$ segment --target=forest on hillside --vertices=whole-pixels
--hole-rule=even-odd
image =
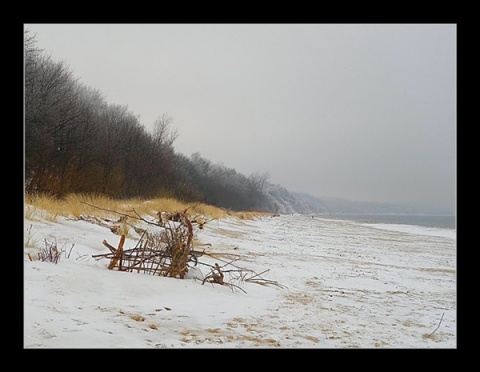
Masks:
[[[107,102],[100,91],[80,83],[71,70],[64,62],[55,61],[38,48],[36,37],[25,30],[24,37],[24,161],[25,193],[44,193],[60,197],[73,193],[99,193],[114,198],[150,198],[166,196],[189,202],[202,202],[234,210],[252,210],[276,212],[294,212],[290,205],[296,202],[289,192],[280,186],[268,183],[268,173],[257,173],[247,176],[223,165],[214,164],[196,152],[189,157],[175,152],[174,143],[178,135],[173,125],[173,119],[165,114],[159,114],[152,131],[148,131],[139,121],[139,116],[129,110],[127,106]]]

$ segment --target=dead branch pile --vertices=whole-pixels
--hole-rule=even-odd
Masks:
[[[114,247],[105,240],[103,241],[103,245],[109,249],[111,253],[96,255],[92,256],[95,258],[107,258],[111,260],[107,268],[130,272],[134,271],[154,275],[173,277],[183,279],[188,269],[188,262],[197,262],[197,256],[200,252],[193,252],[193,241],[194,233],[193,226],[197,222],[191,221],[186,210],[182,212],[170,213],[164,212],[158,213],[158,221],[151,223],[161,228],[160,232],[156,233],[152,233],[145,229],[136,229],[136,231],[141,233],[141,237],[134,248],[128,249],[124,249],[125,235],[122,234],[118,246]]]
[[[267,269],[259,274],[252,270],[243,268],[237,266],[232,263],[238,259],[237,257],[230,261],[224,261],[215,255],[203,252],[206,255],[213,257],[225,263],[221,266],[217,263],[210,265],[210,273],[204,277],[202,284],[209,283],[214,283],[228,286],[232,289],[239,289],[246,292],[239,286],[247,282],[268,286],[268,285],[273,285],[282,288],[287,288],[275,281],[264,279],[261,275],[268,271]],[[224,280],[226,275],[228,276],[228,282]],[[232,268],[226,269],[226,267],[234,267]]]
[[[115,222],[127,223],[128,218],[138,219],[153,227],[160,228],[155,232],[145,229],[134,227],[140,238],[134,248],[124,249],[126,235],[122,234],[116,248],[105,240],[101,243],[109,249],[110,253],[93,255],[97,259],[106,258],[110,260],[108,269],[130,272],[134,272],[183,279],[191,267],[200,264],[210,267],[210,273],[203,277],[202,284],[211,283],[229,286],[232,290],[236,288],[242,290],[235,282],[240,283],[249,282],[264,285],[275,285],[283,288],[279,283],[261,278],[261,274],[237,267],[230,270],[224,268],[229,265],[234,267],[232,263],[237,257],[230,261],[224,261],[222,268],[218,263],[210,264],[199,261],[199,257],[206,256],[222,261],[219,257],[219,254],[215,255],[202,251],[194,250],[193,243],[196,229],[202,229],[206,222],[205,218],[197,216],[192,218],[188,214],[188,209],[181,212],[170,213],[166,212],[158,212],[156,221],[147,221],[134,211],[135,215],[122,214],[121,219]],[[117,229],[111,229],[112,226],[108,220],[106,227],[110,228],[112,232],[116,233]],[[225,280],[226,273],[231,282]],[[97,219],[89,222],[98,223]]]

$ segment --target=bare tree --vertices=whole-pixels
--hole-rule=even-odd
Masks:
[[[66,148],[70,131],[79,115],[76,96],[76,83],[69,68],[62,63],[54,63],[48,58],[34,52],[30,45],[25,57],[25,96],[24,100],[25,120],[25,161],[26,189],[32,191],[43,191],[58,192],[62,182],[58,170],[64,170],[67,157],[61,151]],[[26,43],[32,43],[29,38]]]
[[[167,148],[171,147],[178,136],[177,130],[171,128],[171,123],[173,122],[173,118],[164,113],[155,120],[154,124],[153,135],[154,143],[157,150],[163,147]]]
[[[256,172],[249,176],[249,179],[252,191],[257,192],[263,192],[265,187],[265,185],[270,176],[268,172],[262,172],[264,173]]]

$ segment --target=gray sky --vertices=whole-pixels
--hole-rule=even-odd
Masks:
[[[173,118],[172,126],[180,134],[174,145],[176,151],[187,156],[197,151],[205,158],[248,175],[255,172],[269,173],[269,182],[282,185],[291,191],[303,191],[318,196],[330,196],[362,201],[376,201],[445,208],[454,214],[456,198],[456,24],[26,24],[25,28],[36,34],[37,44],[56,61],[64,61],[82,83],[100,91],[109,103],[127,105],[145,127],[152,128],[155,119],[165,113]]]

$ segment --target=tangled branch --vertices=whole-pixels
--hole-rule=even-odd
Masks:
[[[160,215],[158,222],[154,222],[148,221],[138,215],[137,216],[123,215],[127,217],[140,219],[149,224],[161,228],[160,233],[152,233],[146,230],[136,230],[141,233],[141,237],[136,246],[131,249],[123,249],[126,235],[122,234],[118,247],[116,248],[104,240],[103,243],[110,251],[110,253],[92,256],[95,258],[110,258],[109,269],[116,269],[122,271],[134,271],[163,276],[183,278],[188,270],[188,262],[192,261],[196,263],[197,259],[192,249],[194,232],[192,224],[186,210],[182,212],[177,212],[172,214],[164,212]]]
[[[134,271],[152,275],[156,275],[184,279],[189,268],[200,264],[209,267],[210,271],[203,279],[202,284],[209,283],[228,286],[233,290],[238,289],[246,293],[240,286],[246,282],[264,285],[274,285],[284,289],[278,282],[264,279],[261,275],[269,270],[258,273],[237,266],[233,263],[240,258],[234,254],[233,259],[225,260],[220,258],[220,253],[214,254],[196,250],[193,246],[193,240],[195,233],[195,229],[202,229],[206,222],[205,218],[189,217],[188,208],[183,211],[174,213],[162,212],[157,212],[157,220],[149,221],[140,216],[136,211],[132,209],[133,215],[122,213],[119,222],[127,223],[128,218],[140,220],[151,226],[158,227],[160,231],[153,232],[146,229],[134,227],[140,238],[134,248],[124,249],[125,235],[123,233],[116,248],[105,240],[101,243],[108,249],[110,253],[93,255],[97,259],[105,258],[110,259],[109,269],[130,272]],[[221,267],[218,262],[211,264],[199,261],[199,257],[208,256],[224,264]]]

